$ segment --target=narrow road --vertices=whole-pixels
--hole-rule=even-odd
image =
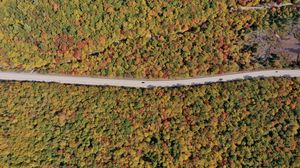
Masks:
[[[298,7],[298,5],[297,4],[289,3],[281,4],[271,3],[269,4],[258,6],[251,7],[243,6],[240,7],[241,10],[257,10],[266,9],[275,8],[279,8],[289,6],[294,6]]]
[[[257,77],[285,77],[283,76],[292,77],[300,77],[300,70],[287,70],[269,70],[249,72],[231,73],[221,75],[202,77],[184,79],[164,80],[145,80],[123,79],[110,79],[102,77],[92,77],[74,76],[47,74],[30,73],[18,72],[0,72],[0,80],[7,81],[20,81],[41,82],[69,84],[85,85],[108,86],[128,87],[137,88],[165,87],[188,86],[206,84],[220,82],[225,82],[229,81],[249,79]]]

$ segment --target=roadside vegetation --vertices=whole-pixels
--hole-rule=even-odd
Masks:
[[[300,113],[300,78],[269,78],[214,84],[194,87],[143,89],[131,89],[111,87],[92,87],[38,83],[0,82],[0,167],[165,167],[300,167],[299,157],[300,145],[299,129]]]
[[[7,70],[31,71],[64,73],[82,75],[96,75],[114,77],[147,78],[160,78],[187,77],[245,70],[262,69],[266,67],[255,60],[253,52],[245,49],[244,42],[246,35],[254,30],[264,29],[278,25],[279,21],[286,20],[299,16],[299,7],[293,6],[255,11],[240,11],[238,6],[254,6],[269,3],[299,3],[295,1],[278,1],[274,2],[262,0],[223,0],[213,1],[209,0],[173,1],[169,3],[165,1],[125,1],[111,0],[107,1],[99,0],[94,1],[88,0],[67,1],[55,0],[28,1],[24,0],[1,0],[0,5],[0,70]],[[279,63],[271,67],[281,68],[283,64]]]

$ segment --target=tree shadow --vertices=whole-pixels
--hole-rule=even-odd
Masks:
[[[294,49],[296,48],[285,48],[286,51],[292,52],[298,54],[300,54],[300,48]]]

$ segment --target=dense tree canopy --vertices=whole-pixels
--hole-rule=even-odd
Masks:
[[[150,1],[132,0],[128,1],[110,0],[76,0],[72,1],[54,0],[41,0],[37,1],[19,0],[1,0],[0,5],[0,69],[29,70],[81,74],[86,74],[108,76],[161,78],[194,76],[242,70],[249,70],[260,67],[257,63],[251,60],[252,55],[251,51],[243,50],[242,42],[246,34],[253,30],[276,24],[299,14],[299,7],[286,7],[279,9],[252,11],[238,11],[238,5],[246,5],[253,6],[270,2],[265,0],[238,1],[232,0],[200,0]]]
[[[0,82],[0,165],[6,167],[149,167],[299,167],[300,141],[299,132],[300,110],[300,79],[279,78],[275,79],[270,78],[215,84],[202,86],[162,89],[131,89],[108,87],[92,87],[39,83]]]

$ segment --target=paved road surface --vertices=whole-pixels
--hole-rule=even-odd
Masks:
[[[234,73],[212,76],[194,78],[173,80],[145,80],[123,79],[111,79],[100,77],[86,77],[76,76],[56,75],[40,74],[36,73],[12,72],[0,72],[0,80],[11,81],[20,81],[43,82],[51,82],[67,84],[87,85],[106,86],[112,86],[127,87],[140,88],[163,87],[188,86],[206,84],[211,83],[231,81],[238,80],[248,79],[256,77],[281,77],[285,76],[294,77],[300,77],[300,70],[267,70],[263,71],[245,72],[238,73]]]
[[[279,8],[289,6],[296,6],[298,7],[299,5],[291,3],[279,4],[274,3],[270,3],[270,4],[263,5],[261,6],[247,7],[248,6],[243,7],[243,6],[239,8],[242,10],[257,10],[266,9],[275,8]]]

